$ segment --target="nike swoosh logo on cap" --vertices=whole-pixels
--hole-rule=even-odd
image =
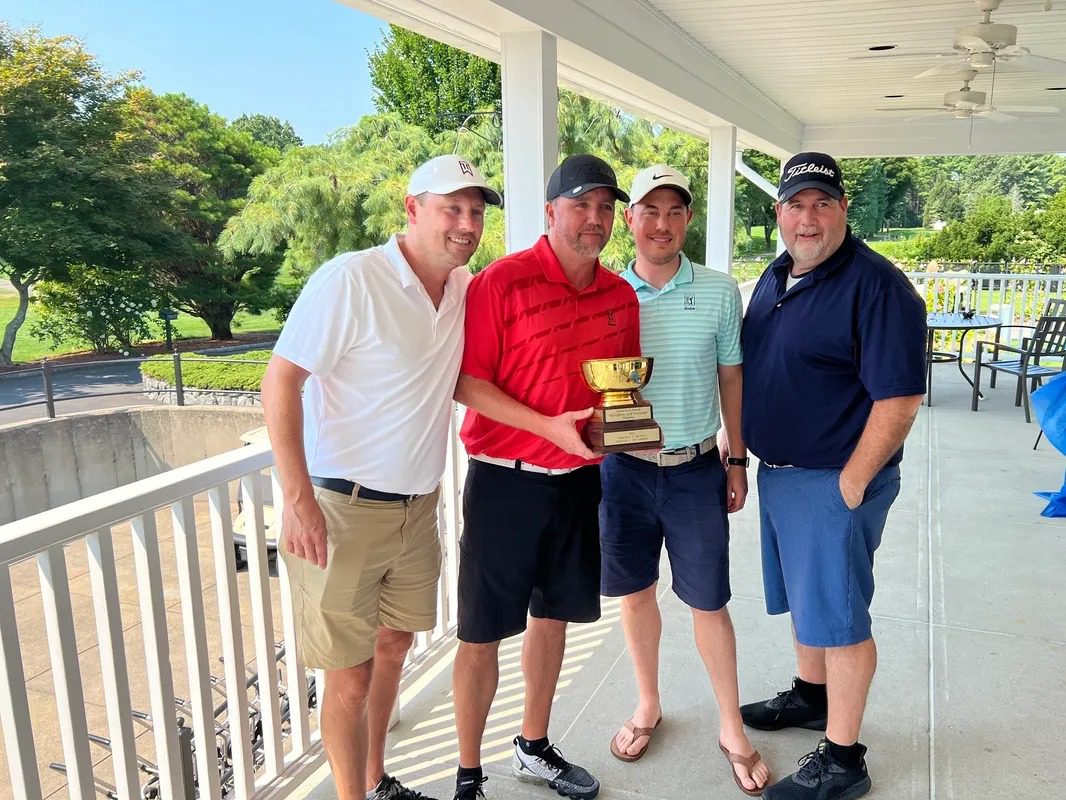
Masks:
[[[672,175],[668,174],[664,174],[662,175],[654,175],[652,176],[652,180],[658,180],[663,178],[672,177]]]

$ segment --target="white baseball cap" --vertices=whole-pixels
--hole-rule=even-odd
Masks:
[[[502,196],[488,184],[476,166],[470,161],[458,155],[443,155],[431,159],[416,168],[410,177],[407,193],[416,196],[427,192],[442,195],[451,193],[466,188],[477,188],[481,190],[487,203],[498,206],[503,206]]]
[[[673,188],[679,191],[686,205],[691,206],[693,198],[689,186],[689,182],[687,178],[675,169],[665,164],[657,164],[640,171],[634,178],[629,194],[631,198],[629,205],[631,208],[638,203],[648,194],[655,189],[663,187]]]

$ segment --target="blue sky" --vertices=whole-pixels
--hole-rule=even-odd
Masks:
[[[332,130],[357,122],[362,115],[374,112],[366,54],[380,39],[385,23],[332,0],[29,0],[0,0],[0,18],[18,28],[37,24],[45,35],[77,35],[108,71],[139,70],[142,82],[157,92],[184,92],[230,120],[244,113],[264,113],[288,120],[307,144],[321,143]]]

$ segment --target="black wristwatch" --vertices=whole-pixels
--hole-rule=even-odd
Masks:
[[[726,460],[727,466],[740,466],[747,468],[750,463],[750,457],[727,457]]]

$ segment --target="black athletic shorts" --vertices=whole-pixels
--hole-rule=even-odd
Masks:
[[[461,540],[458,586],[458,639],[475,643],[491,643],[524,632],[528,615],[572,622],[591,622],[600,618],[599,588],[600,570],[598,507],[601,496],[599,466],[584,467],[562,475],[546,475],[470,460],[463,498],[464,528]]]

